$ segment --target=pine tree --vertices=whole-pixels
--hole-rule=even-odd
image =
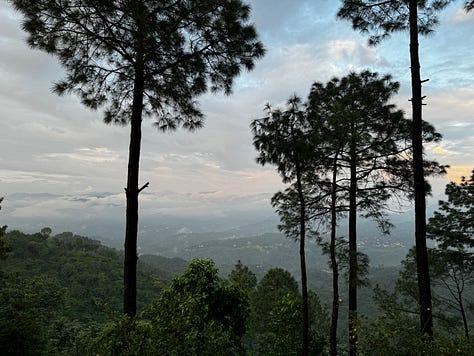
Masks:
[[[240,72],[242,67],[251,70],[254,62],[264,54],[263,45],[258,41],[255,29],[249,22],[250,8],[240,0],[179,1],[123,0],[41,0],[37,1],[11,0],[14,7],[24,15],[23,29],[29,34],[28,43],[33,47],[57,56],[68,75],[53,88],[57,94],[76,93],[86,107],[97,109],[105,106],[104,119],[105,123],[131,124],[126,197],[127,198],[124,273],[124,312],[131,316],[136,315],[136,279],[138,212],[138,195],[149,183],[139,187],[139,169],[142,122],[143,117],[154,117],[156,127],[164,131],[180,128],[195,130],[203,126],[203,116],[194,99],[208,90],[230,93],[234,79]]]
[[[398,90],[399,84],[393,81],[390,76],[380,76],[376,73],[365,71],[361,73],[352,73],[340,79],[335,78],[326,84],[314,83],[309,98],[308,108],[313,126],[315,130],[319,127],[319,140],[314,150],[320,150],[316,157],[326,157],[327,172],[332,172],[331,206],[333,210],[331,220],[331,241],[329,250],[333,268],[337,268],[336,253],[335,214],[348,213],[349,217],[348,243],[349,247],[349,316],[350,342],[354,351],[357,344],[357,290],[361,276],[359,260],[361,256],[357,249],[357,222],[358,216],[374,219],[382,231],[388,233],[391,225],[386,217],[388,200],[394,197],[406,197],[412,195],[410,161],[406,158],[411,155],[412,147],[410,142],[411,122],[405,118],[402,112],[389,102]],[[338,293],[333,293],[333,325],[331,329],[331,355],[336,353],[335,335],[339,298]],[[440,137],[431,126],[424,123],[424,136],[427,141],[438,141]],[[430,172],[435,173],[444,169],[435,162],[425,162]],[[332,288],[337,292],[336,279]]]
[[[386,1],[374,0],[366,0],[354,1],[344,0],[341,8],[338,13],[338,17],[351,21],[354,28],[365,33],[370,33],[369,43],[375,45],[385,38],[389,37],[393,32],[402,31],[408,31],[410,40],[410,51],[412,94],[412,112],[413,130],[412,135],[413,157],[412,161],[415,208],[415,234],[418,282],[420,301],[420,329],[422,334],[432,335],[432,307],[429,270],[426,242],[426,197],[425,173],[423,167],[423,156],[422,83],[420,71],[419,50],[418,36],[430,34],[438,21],[437,14],[454,0],[390,0]]]
[[[308,294],[306,265],[305,248],[307,224],[307,206],[305,190],[303,183],[303,176],[307,170],[305,166],[310,160],[312,152],[308,150],[308,127],[306,117],[306,112],[302,105],[301,99],[295,96],[287,100],[287,111],[273,110],[268,104],[267,109],[268,116],[262,119],[253,121],[251,127],[254,137],[254,145],[259,153],[257,161],[263,165],[268,164],[276,165],[284,183],[291,183],[290,187],[283,192],[279,192],[272,198],[272,205],[277,207],[277,210],[280,214],[282,223],[279,227],[286,235],[299,241],[299,246],[301,277],[303,329],[302,354],[307,356],[309,352],[309,329]],[[280,205],[290,205],[297,214],[285,215],[286,211],[279,208]]]
[[[427,227],[428,238],[438,241],[438,248],[432,252],[436,258],[432,258],[430,262],[437,261],[434,268],[435,278],[441,279],[455,301],[454,306],[462,317],[465,336],[469,339],[469,331],[463,294],[465,284],[474,280],[474,254],[470,251],[474,245],[474,169],[469,179],[463,176],[460,183],[452,182],[446,185],[445,192],[448,201],[439,200],[439,208],[429,220]],[[446,282],[448,279],[451,283]]]
[[[3,259],[7,257],[11,249],[5,239],[5,235],[7,227],[5,224],[4,226],[0,226],[0,259]],[[4,198],[2,198],[4,197],[0,198],[0,204],[1,204]],[[1,211],[1,207],[0,205],[0,209]]]

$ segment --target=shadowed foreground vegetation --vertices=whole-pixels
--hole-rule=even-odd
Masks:
[[[259,281],[251,270],[239,262],[227,279],[220,277],[212,260],[195,259],[186,268],[183,260],[144,255],[139,264],[138,293],[139,314],[133,320],[121,314],[122,252],[101,245],[98,241],[68,233],[51,236],[48,228],[39,233],[25,234],[15,230],[5,234],[5,242],[9,248],[8,254],[0,263],[0,354],[5,355],[267,355],[300,355],[302,335],[301,297],[298,284],[290,273],[280,268],[271,268]],[[359,319],[360,337],[360,355],[374,355],[417,354],[428,346],[417,335],[416,297],[410,295],[417,286],[398,282],[392,292],[376,287],[373,302],[377,303],[379,314],[363,316]],[[462,324],[455,311],[446,309],[434,320],[439,334],[430,348],[435,355],[472,354],[473,346],[463,334]],[[327,355],[330,307],[320,300],[317,294],[309,291],[310,355]],[[339,344],[339,354],[343,355],[348,350],[342,335]],[[409,273],[411,258],[407,258],[406,267],[401,273]],[[470,309],[466,315],[471,325],[473,318]],[[341,306],[345,307],[346,300],[341,300]],[[471,290],[466,290],[469,299]]]

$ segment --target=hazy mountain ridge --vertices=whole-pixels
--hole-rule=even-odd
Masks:
[[[253,266],[256,271],[278,266],[288,269],[293,273],[299,274],[299,264],[298,249],[294,241],[286,238],[278,232],[279,217],[267,210],[256,214],[254,212],[228,211],[216,217],[203,209],[201,216],[173,216],[152,212],[143,207],[140,211],[138,245],[140,255],[149,254],[160,255],[170,258],[178,257],[188,261],[195,257],[209,257],[216,261],[223,271],[229,271],[240,259],[245,265]],[[27,232],[36,232],[47,225],[56,233],[67,231],[97,239],[114,248],[123,249],[125,216],[123,207],[106,200],[115,194],[108,192],[87,192],[80,196],[63,196],[44,193],[31,194],[27,193],[14,193],[7,196],[3,206],[3,217],[2,222],[8,225],[10,230],[17,229]],[[362,218],[358,220],[358,239],[360,250],[369,255],[372,266],[396,266],[405,256],[414,241],[413,235],[414,227],[412,211],[399,214],[392,213],[388,216],[394,225],[390,235],[382,235],[373,222]],[[306,249],[309,266],[327,270],[327,257],[321,255],[320,249],[311,239]],[[71,206],[61,211],[60,215],[46,211],[48,204],[53,204],[59,199],[71,202]],[[46,204],[39,215],[30,215],[26,209],[29,204]],[[347,232],[347,225],[343,220],[338,228],[338,236],[344,236]],[[110,203],[106,209],[94,210],[94,204],[99,203],[103,204]],[[90,205],[91,211],[84,208]]]

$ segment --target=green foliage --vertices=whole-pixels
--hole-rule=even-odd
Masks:
[[[364,320],[359,323],[360,331],[360,343],[358,346],[358,355],[366,356],[377,355],[397,356],[400,355],[434,355],[439,356],[466,355],[472,355],[474,351],[474,344],[464,337],[460,337],[452,334],[448,335],[444,334],[435,334],[434,341],[428,342],[428,339],[419,335],[419,319],[418,315],[410,315],[395,309],[386,310],[382,316],[371,322]]]
[[[65,296],[65,289],[59,285],[57,281],[46,276],[38,276],[23,280],[19,280],[13,275],[0,274],[0,355],[47,355],[50,341],[49,327],[55,317],[63,307]]]
[[[121,291],[122,287],[122,255],[118,251],[101,245],[99,241],[94,240],[67,232],[48,237],[41,233],[25,234],[18,231],[11,231],[6,234],[6,239],[12,250],[10,258],[0,262],[1,269],[5,274],[13,276],[19,281],[26,280],[39,275],[54,279],[65,291],[64,307],[61,311],[65,317],[85,323],[96,322],[104,322],[114,315],[119,316],[122,305]],[[156,278],[161,278],[156,269],[153,275],[145,272],[140,267],[138,277],[138,287],[141,293],[138,305],[142,308],[158,295],[159,289],[155,284]]]
[[[270,332],[270,327],[275,323],[273,311],[275,307],[280,300],[287,295],[296,296],[300,296],[297,283],[293,276],[287,271],[280,268],[271,268],[259,282],[256,288],[251,294],[251,311],[249,325],[248,337],[251,349],[258,350],[263,347],[268,343],[268,337],[267,333]],[[294,332],[301,334],[301,327],[299,326]],[[300,308],[298,318],[302,318]],[[297,349],[301,349],[300,345]]]
[[[148,355],[161,354],[154,352],[152,345],[152,329],[149,322],[124,315],[116,320],[106,323],[100,332],[94,331],[84,332],[77,337],[76,341],[72,347],[68,349],[68,355],[100,355],[121,356]]]
[[[255,290],[251,295],[251,303],[252,309],[250,325],[251,331],[253,334],[264,333],[273,320],[272,311],[276,303],[284,296],[289,293],[293,295],[299,295],[298,284],[292,275],[287,271],[280,268],[271,268],[265,275],[258,284]]]
[[[257,284],[257,280],[256,276],[248,267],[243,265],[240,260],[239,260],[234,269],[229,275],[229,280],[232,284],[241,288],[247,291],[251,291],[255,288]]]
[[[363,355],[383,354],[384,355],[415,355],[419,354],[426,355],[438,355],[438,353],[426,353],[430,348],[425,341],[419,334],[419,316],[416,304],[416,299],[407,298],[399,288],[391,293],[376,286],[374,290],[374,301],[381,311],[381,315],[375,319],[370,321],[366,319],[359,319],[357,328],[359,329],[360,341],[358,345],[358,354]],[[411,286],[416,290],[416,283]]]
[[[428,237],[437,241],[443,249],[448,247],[460,249],[474,247],[474,169],[469,180],[463,176],[460,183],[450,182],[445,189],[445,193],[448,198],[447,201],[439,200],[439,208],[429,220],[427,228]]]
[[[258,319],[265,317],[266,323],[262,323],[260,331],[251,330],[247,337],[248,342],[251,346],[249,352],[253,355],[302,355],[302,343],[303,331],[301,327],[302,322],[302,299],[299,293],[291,289],[287,283],[286,287],[283,285],[272,290],[271,288],[266,290],[265,300],[261,303],[260,307],[267,301],[271,309],[266,316],[258,313],[266,312],[263,308],[253,310],[254,314],[253,317]],[[327,333],[329,329],[329,318],[325,307],[321,305],[318,296],[313,292],[309,292],[309,314],[310,318],[309,323],[310,326],[309,355],[324,355],[327,347]],[[252,308],[254,303],[258,303],[255,294],[252,300]],[[282,281],[283,274],[274,279]],[[276,286],[275,282],[267,285],[271,285]],[[276,272],[272,272],[273,277]]]
[[[302,355],[301,347],[302,331],[299,326],[302,324],[301,305],[302,299],[297,295],[288,293],[277,302],[272,312],[274,320],[269,326],[269,330],[265,335],[265,344],[263,348],[259,350],[260,354],[265,355]],[[316,294],[310,291],[309,297],[310,333],[310,348],[309,355],[324,355],[326,350],[327,342],[327,333],[329,329],[329,319],[327,313],[322,307]]]
[[[218,272],[211,260],[204,260],[194,259],[182,276],[173,278],[171,284],[142,316],[152,324],[154,354],[179,355],[219,355],[228,353],[234,355],[245,354],[240,340],[245,330],[245,324],[249,311],[248,299],[245,292],[237,286],[227,286],[224,280],[218,278]]]

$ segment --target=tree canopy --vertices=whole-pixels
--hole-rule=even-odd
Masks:
[[[410,27],[409,18],[409,1],[403,0],[390,0],[386,1],[374,0],[367,0],[357,1],[345,0],[337,15],[340,19],[350,20],[354,29],[358,30],[364,33],[370,33],[369,44],[374,45],[378,44],[384,39],[390,36],[393,32],[406,31],[408,32]],[[442,10],[455,0],[424,0],[417,1],[418,11],[418,30],[421,35],[427,35],[433,32],[435,27],[439,21],[437,16],[438,12]]]
[[[253,67],[255,59],[262,56],[264,52],[262,44],[258,41],[254,26],[248,23],[251,8],[238,0],[185,1],[105,0],[67,0],[63,1],[49,0],[33,1],[11,0],[16,9],[24,15],[23,29],[29,34],[28,43],[33,47],[56,55],[67,71],[67,77],[55,84],[54,89],[58,94],[73,92],[79,95],[84,105],[94,109],[105,106],[104,121],[124,124],[130,122],[133,103],[134,88],[138,76],[142,78],[143,106],[143,115],[155,117],[155,124],[161,129],[175,129],[180,126],[194,130],[202,125],[202,115],[194,98],[207,90],[231,92],[233,78],[240,73],[242,67],[249,69]]]
[[[441,247],[462,248],[470,248],[474,247],[474,169],[469,178],[462,177],[460,183],[450,182],[445,189],[447,200],[439,200],[439,208],[430,219],[427,227],[428,237],[438,242]]]
[[[136,282],[138,215],[138,195],[149,183],[139,187],[139,166],[143,117],[153,117],[158,128],[164,131],[182,127],[191,130],[199,129],[203,124],[203,115],[194,99],[208,90],[231,92],[233,80],[243,68],[252,69],[254,62],[264,54],[263,46],[258,39],[254,26],[249,23],[250,7],[239,0],[179,1],[123,0],[66,0],[62,1],[50,0],[34,1],[10,0],[16,9],[24,15],[23,28],[28,34],[28,43],[33,47],[57,56],[68,74],[64,79],[55,84],[54,91],[60,94],[73,92],[78,95],[84,105],[93,109],[104,107],[104,121],[108,123],[131,124],[126,195],[127,202],[126,214],[124,272],[124,312],[130,316],[136,315]]]

